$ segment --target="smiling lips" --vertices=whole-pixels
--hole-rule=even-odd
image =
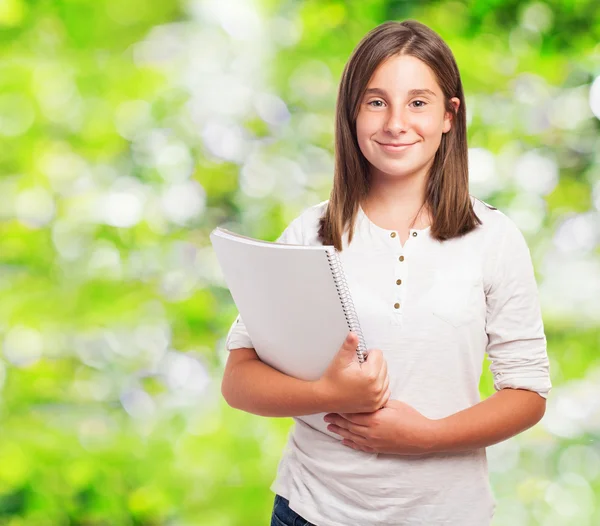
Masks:
[[[379,144],[385,151],[396,152],[402,151],[417,143],[408,143],[404,144],[398,143],[397,144],[393,143],[376,143]]]

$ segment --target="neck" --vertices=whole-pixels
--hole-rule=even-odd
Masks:
[[[417,174],[409,176],[394,177],[381,173],[372,173],[369,193],[362,203],[363,210],[368,210],[375,215],[386,218],[386,222],[401,224],[413,224],[427,227],[431,222],[425,202],[426,174]]]

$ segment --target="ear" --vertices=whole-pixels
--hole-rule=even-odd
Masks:
[[[446,113],[444,118],[443,133],[447,133],[451,128],[452,122],[455,114],[457,112],[460,105],[460,98],[454,97],[449,100],[454,107],[455,113],[447,112]]]

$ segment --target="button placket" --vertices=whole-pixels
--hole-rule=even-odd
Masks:
[[[405,282],[404,275],[402,268],[398,268],[396,271],[393,284],[392,285],[395,289],[394,298],[395,296],[395,301],[393,305],[393,309],[397,314],[401,314],[403,309],[404,293],[404,287],[403,283]],[[397,267],[400,267],[405,264],[397,261]]]
[[[395,245],[396,251],[395,250],[396,256],[395,274],[393,287],[395,287],[395,291],[394,296],[396,301],[393,303],[392,308],[396,320],[400,323],[402,319],[404,298],[405,297],[403,284],[405,280],[405,258],[404,253],[406,249],[406,241],[403,248],[399,243]],[[389,235],[392,237],[396,237],[397,233],[393,232]],[[401,253],[399,255],[398,250],[399,248]]]
[[[404,303],[406,296],[406,278],[408,271],[408,263],[411,255],[407,253],[413,250],[409,247],[418,242],[413,238],[420,238],[421,231],[409,229],[409,235],[403,246],[399,242],[399,233],[396,231],[386,231],[384,235],[389,245],[393,250],[393,256],[395,259],[393,283],[389,285],[395,289],[392,295],[390,306],[391,317],[394,324],[401,326],[403,323]]]

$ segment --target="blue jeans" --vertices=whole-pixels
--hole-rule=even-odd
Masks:
[[[289,508],[289,501],[277,494],[275,497],[271,520],[271,526],[315,526],[315,525],[307,521],[295,512]]]

